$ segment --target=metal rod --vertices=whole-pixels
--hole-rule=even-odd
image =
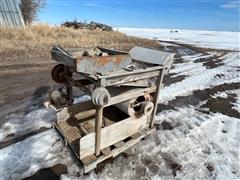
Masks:
[[[64,72],[65,76],[69,77],[67,78],[66,79],[66,84],[65,82],[66,86],[66,90],[68,97],[68,105],[72,105],[73,103],[73,91],[72,84],[70,78],[72,77],[72,73],[73,74],[67,66],[64,66]]]

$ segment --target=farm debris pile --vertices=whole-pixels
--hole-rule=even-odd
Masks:
[[[90,23],[83,22],[79,22],[75,20],[73,21],[67,21],[65,22],[60,26],[65,27],[69,27],[75,29],[85,29],[96,30],[109,31],[113,31],[112,27],[105,24],[103,24],[91,21]]]

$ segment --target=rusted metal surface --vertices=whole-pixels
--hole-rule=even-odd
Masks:
[[[52,60],[53,59],[67,66],[73,67],[74,68],[76,72],[94,75],[99,74],[104,75],[109,73],[112,72],[120,70],[124,68],[132,63],[132,61],[130,57],[127,52],[113,50],[109,49],[101,48],[92,49],[88,51],[78,52],[71,54],[60,47],[58,46],[54,46],[51,52],[52,56]],[[96,51],[96,54],[93,52],[92,51]]]
[[[107,74],[111,72],[120,70],[124,68],[129,65],[130,65],[131,61],[131,57],[130,59],[129,55],[111,55],[109,56],[104,56],[86,57],[82,57],[77,59],[76,62],[77,67],[76,68],[77,72],[80,72],[90,74]]]

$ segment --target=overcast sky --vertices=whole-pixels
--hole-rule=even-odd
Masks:
[[[39,13],[38,21],[51,24],[60,24],[67,20],[72,20],[76,19],[80,21],[94,21],[104,23],[115,26],[138,27],[146,27],[180,29],[192,29],[215,30],[240,31],[239,18],[239,7],[240,1],[222,0],[118,0],[101,0],[97,1],[73,0],[47,0],[45,8]]]

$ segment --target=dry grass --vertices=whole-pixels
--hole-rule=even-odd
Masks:
[[[1,39],[0,44],[0,56],[5,58],[22,56],[27,57],[41,57],[45,56],[49,57],[52,45],[57,44],[63,47],[68,48],[82,47],[85,48],[97,46],[101,46],[127,50],[132,47],[137,45],[142,46],[155,47],[159,44],[154,41],[149,40],[140,38],[130,37],[123,34],[119,32],[106,32],[95,30],[76,30],[64,27],[53,27],[46,25],[32,25],[34,26],[29,26],[23,29],[15,29],[13,30],[0,28],[0,35]]]

